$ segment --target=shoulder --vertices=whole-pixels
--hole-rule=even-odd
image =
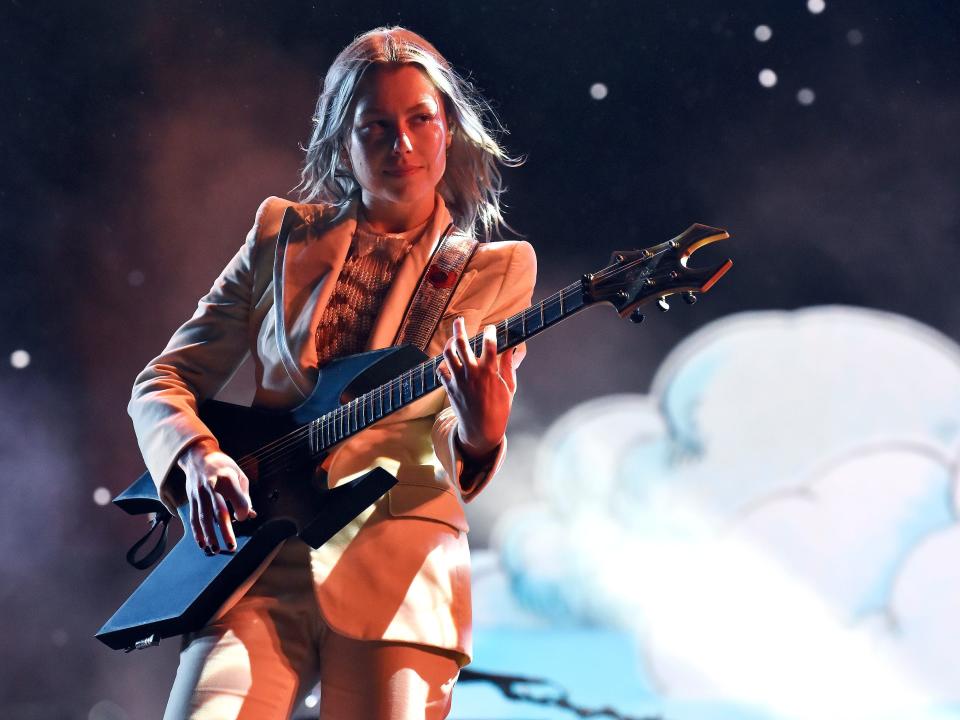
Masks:
[[[339,207],[323,204],[302,203],[275,196],[269,196],[261,203],[256,213],[254,226],[257,230],[257,237],[259,241],[276,237],[279,231],[284,214],[288,208],[292,208],[307,225],[314,228],[330,223],[335,220],[340,211]]]
[[[524,240],[508,240],[506,241],[493,241],[479,244],[470,265],[472,269],[487,272],[498,270],[504,273],[525,275],[530,274],[535,276],[537,263],[536,253],[532,245]]]

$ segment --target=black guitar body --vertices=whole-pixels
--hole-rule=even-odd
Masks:
[[[345,357],[326,364],[312,395],[292,411],[278,412],[207,400],[200,408],[200,417],[218,439],[224,452],[237,460],[259,450],[260,458],[253,467],[242,464],[250,482],[250,492],[257,519],[233,524],[238,546],[234,553],[208,556],[198,547],[189,528],[189,505],[185,503],[177,509],[187,532],[148,577],[95,635],[113,649],[128,649],[198,629],[212,618],[285,539],[295,535],[316,549],[394,486],[396,479],[380,467],[335,489],[328,489],[326,474],[319,467],[327,453],[314,453],[310,433],[303,433],[299,443],[277,442],[350,399],[422,362],[426,356],[413,346],[402,346]],[[166,513],[149,472],[144,474],[113,501],[129,514]],[[227,545],[218,533],[221,549]],[[276,451],[268,446],[277,441]]]

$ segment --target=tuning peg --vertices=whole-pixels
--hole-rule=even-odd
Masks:
[[[686,304],[691,305],[695,304],[698,300],[697,296],[695,295],[693,291],[686,291],[682,293],[682,297]]]
[[[644,313],[640,312],[640,308],[637,308],[630,314],[629,319],[633,324],[641,324],[645,318]]]
[[[666,312],[671,308],[667,301],[666,296],[662,296],[657,300],[659,308],[662,312]]]

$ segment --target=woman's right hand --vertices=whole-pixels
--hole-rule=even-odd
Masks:
[[[196,542],[209,556],[221,551],[215,530],[218,524],[228,552],[236,551],[236,540],[232,525],[229,501],[237,521],[256,518],[256,514],[252,507],[249,492],[249,480],[233,459],[221,451],[216,441],[210,438],[204,438],[190,445],[182,452],[177,461],[185,476],[185,492],[190,505],[190,525]]]

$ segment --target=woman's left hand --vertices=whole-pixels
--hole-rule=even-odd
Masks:
[[[514,348],[505,351],[498,361],[495,325],[484,327],[481,355],[477,358],[469,343],[464,319],[460,317],[453,322],[453,334],[443,349],[444,362],[438,367],[438,374],[450,400],[451,405],[458,420],[458,439],[462,448],[471,458],[478,459],[490,454],[502,441],[505,432],[516,387],[516,375],[514,361]]]

